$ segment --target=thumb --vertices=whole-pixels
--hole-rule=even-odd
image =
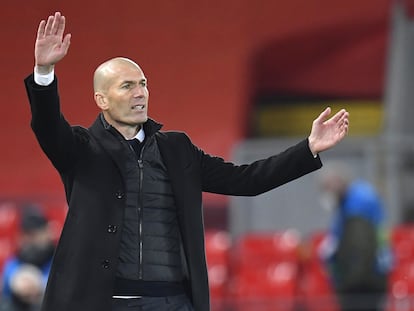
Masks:
[[[65,50],[65,54],[66,54],[70,44],[71,34],[67,34],[64,38],[62,44],[62,48],[64,52]]]

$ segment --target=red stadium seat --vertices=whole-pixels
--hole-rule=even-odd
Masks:
[[[306,306],[306,310],[313,311],[338,311],[339,308],[335,293],[332,288],[329,277],[322,267],[320,268],[310,268],[304,270],[302,277],[301,283],[302,303]]]
[[[317,232],[310,238],[308,245],[308,252],[303,264],[300,290],[301,294],[302,302],[306,309],[310,311],[338,311],[339,307],[334,290],[333,290],[329,275],[323,262],[319,255],[319,248],[326,235],[326,232]]]
[[[272,310],[284,310],[288,311],[293,310],[297,292],[300,236],[295,230],[288,230],[283,232],[267,233],[250,233],[241,238],[235,249],[234,256],[232,261],[233,271],[233,275],[230,288],[232,298],[235,302],[237,309],[246,311],[251,310],[269,311]]]
[[[232,288],[233,298],[236,304],[238,310],[284,310],[289,311],[294,309],[298,279],[297,266],[294,262],[282,262],[270,265],[266,267],[258,267],[253,265],[248,269],[242,269],[232,282]]]
[[[397,226],[392,230],[391,239],[391,243],[395,257],[396,265],[402,265],[414,261],[414,226],[410,225],[400,225],[402,226]]]
[[[14,254],[16,248],[16,244],[14,238],[12,238],[5,236],[7,237],[0,237],[0,273],[2,272],[5,261]]]
[[[245,265],[249,266],[253,263],[257,265],[264,265],[284,261],[288,261],[297,262],[299,258],[299,254],[300,238],[299,233],[295,230],[287,230],[283,232],[269,233],[250,233],[244,236],[239,242],[237,246],[236,253],[238,264],[242,266]]]
[[[389,281],[389,285],[387,311],[410,310],[414,310],[414,302],[411,300],[414,295],[414,263],[403,263],[395,267],[390,276]]]
[[[11,237],[15,238],[18,232],[19,228],[19,224],[20,214],[18,209],[15,203],[11,202],[2,202],[0,205],[0,237],[5,237],[3,236]]]
[[[211,300],[211,306],[212,310],[224,310],[227,297],[227,288],[229,277],[229,255],[231,244],[231,240],[228,233],[224,231],[210,230],[205,233],[205,242],[207,263]]]

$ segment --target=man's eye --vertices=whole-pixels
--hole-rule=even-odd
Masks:
[[[131,85],[129,84],[125,84],[121,86],[123,87],[121,88],[125,89],[129,89]]]
[[[147,81],[141,81],[140,84],[142,87],[146,87],[147,85]]]

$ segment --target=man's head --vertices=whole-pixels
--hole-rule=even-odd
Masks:
[[[41,267],[49,262],[52,258],[55,246],[53,240],[53,236],[46,217],[42,212],[41,209],[36,206],[29,205],[24,207],[22,211],[20,229],[20,233],[18,241],[18,257],[21,262],[30,264]]]
[[[94,97],[98,106],[103,112],[106,121],[116,128],[123,134],[131,134],[135,128],[135,133],[148,118],[147,114],[149,93],[147,87],[147,80],[141,68],[135,62],[126,58],[118,57],[109,60],[100,65],[96,70],[94,74]]]
[[[351,170],[344,163],[336,162],[327,163],[321,171],[319,175],[319,183],[322,191],[321,202],[326,209],[330,210],[337,206],[344,196],[351,181]]]

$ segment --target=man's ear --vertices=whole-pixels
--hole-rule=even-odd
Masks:
[[[107,101],[105,95],[100,92],[95,92],[94,97],[96,103],[98,107],[102,110],[106,110],[108,107]]]

